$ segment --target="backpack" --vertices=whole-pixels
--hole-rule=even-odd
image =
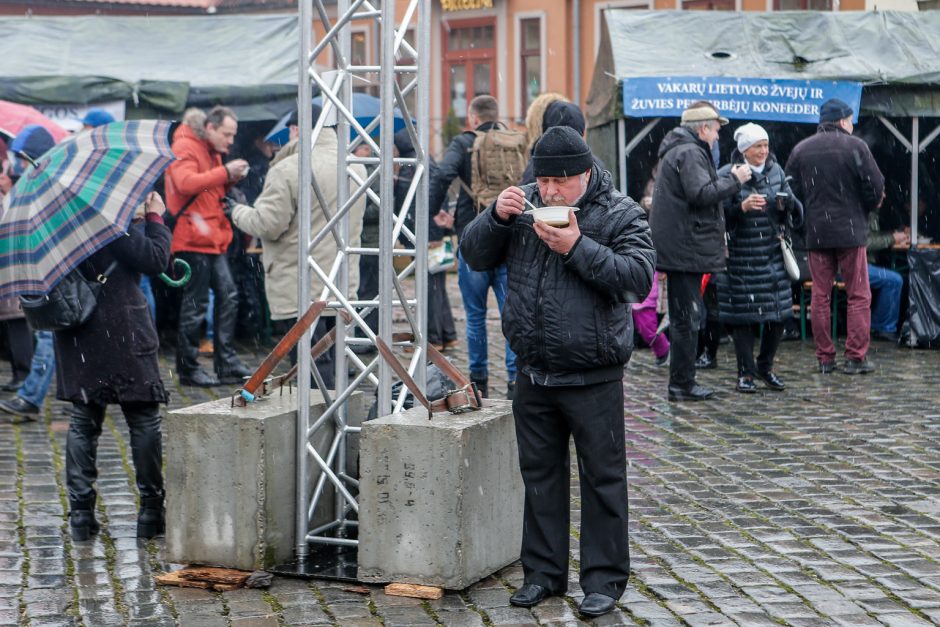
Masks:
[[[518,184],[526,168],[528,148],[526,133],[495,126],[487,131],[473,131],[476,136],[471,151],[471,184],[468,192],[478,213],[493,203],[504,189]]]

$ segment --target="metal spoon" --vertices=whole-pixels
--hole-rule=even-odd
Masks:
[[[523,197],[524,202],[532,209],[530,209],[523,212],[526,214],[528,214],[534,211],[539,208],[534,205],[524,196]]]

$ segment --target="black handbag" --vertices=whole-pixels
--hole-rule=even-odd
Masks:
[[[76,328],[84,324],[91,316],[96,306],[98,294],[117,265],[117,261],[113,261],[105,272],[99,275],[93,280],[86,279],[76,267],[57,283],[49,293],[37,296],[20,296],[19,298],[25,318],[32,329],[36,331],[59,331]]]

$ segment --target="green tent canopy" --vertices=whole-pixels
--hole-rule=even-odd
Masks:
[[[299,29],[297,15],[235,15],[227,16],[118,17],[104,16],[78,17],[28,17],[0,18],[0,58],[5,59],[0,69],[0,99],[35,105],[88,104],[110,100],[128,100],[130,118],[135,107],[179,115],[188,106],[207,106],[218,102],[232,107],[245,121],[276,119],[294,106],[297,94]]]
[[[588,127],[602,126],[621,117],[620,82],[623,78],[685,76],[854,81],[863,83],[862,112],[902,117],[940,115],[940,12],[755,12],[645,11],[608,9],[587,104]]]

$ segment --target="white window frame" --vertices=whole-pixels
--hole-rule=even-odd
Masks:
[[[654,0],[611,0],[606,2],[599,2],[594,5],[594,55],[596,59],[599,48],[601,33],[601,20],[602,14],[604,9],[625,8],[645,8],[650,10],[654,9]],[[677,4],[681,7],[681,0],[676,0]]]
[[[368,65],[372,64],[372,33],[370,27],[366,24],[361,26],[352,26],[350,29],[351,38],[353,34],[360,34],[364,35],[365,45],[365,60],[364,65]]]
[[[529,11],[514,14],[513,21],[515,49],[514,54],[514,70],[517,86],[522,79],[522,64],[521,60],[522,40],[521,21],[528,19],[539,19],[540,55],[540,85],[544,91],[546,87],[547,67],[547,52],[546,48],[547,34],[547,17],[545,11]],[[520,92],[517,88],[514,98],[514,116],[516,120],[524,119],[526,112],[520,97]]]

